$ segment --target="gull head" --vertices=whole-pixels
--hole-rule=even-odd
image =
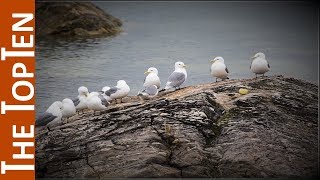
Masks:
[[[222,57],[218,56],[216,57],[212,60],[209,62],[213,63],[220,62],[224,63],[224,59]]]
[[[265,59],[265,54],[261,52],[256,53],[252,58],[251,56],[251,59],[260,58]]]
[[[175,69],[179,69],[184,68],[182,69],[186,68],[186,66],[183,62],[179,61],[175,63]]]
[[[124,86],[128,84],[124,81],[124,80],[120,80],[117,82],[117,86]]]
[[[67,98],[63,99],[62,103],[71,104],[73,104],[73,101],[71,99]]]
[[[151,67],[143,74],[147,74],[154,73],[157,75],[158,75],[158,71],[155,67]]]
[[[87,88],[83,86],[82,86],[78,88],[78,92],[80,96],[81,95],[88,96],[89,92]]]

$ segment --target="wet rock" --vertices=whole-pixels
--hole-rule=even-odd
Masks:
[[[93,4],[89,2],[36,2],[36,33],[37,37],[41,37],[50,35],[59,36],[77,37],[90,36],[97,36],[101,35],[110,36],[115,35],[121,32],[121,28],[122,22],[118,19],[106,13],[102,10]]]
[[[135,97],[129,97],[126,103],[118,105],[110,105],[109,109],[96,116],[87,111],[84,115],[74,117],[69,121],[49,132],[44,128],[37,129],[36,136],[36,169],[37,177],[107,178],[112,177],[307,177],[317,176],[318,172],[317,162],[318,158],[318,86],[299,80],[277,76],[243,80],[232,80],[183,88],[175,92],[161,93],[155,99],[139,104]],[[250,93],[245,95],[239,95],[238,90],[242,87],[250,88]],[[235,95],[229,97],[230,92]]]

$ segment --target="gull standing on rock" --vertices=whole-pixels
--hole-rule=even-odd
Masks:
[[[157,89],[159,89],[161,84],[160,79],[158,76],[158,70],[156,68],[152,67],[151,67],[143,74],[147,74],[147,76],[145,78],[144,82],[143,87],[147,87],[149,86],[156,85],[157,87]]]
[[[129,93],[130,92],[130,88],[124,80],[120,80],[118,81],[116,86],[111,88],[104,93],[105,95],[109,97],[113,100],[116,100],[117,103],[117,99],[120,99],[122,103],[122,98],[126,97]]]
[[[87,88],[83,86],[82,86],[78,88],[78,93],[79,93],[78,97],[72,100],[74,104],[74,105],[76,108],[76,110],[84,112],[82,111],[87,108],[86,100],[88,96],[89,92]]]
[[[64,98],[66,99],[63,99],[62,104],[63,104],[62,109],[62,118],[68,118],[76,114],[76,109],[74,104],[72,100],[68,98]]]
[[[250,68],[253,73],[255,73],[256,77],[256,79],[258,74],[262,74],[263,77],[264,75],[264,74],[270,70],[270,66],[265,57],[265,54],[261,52],[259,52],[254,55],[256,56],[251,57],[252,61],[251,66],[250,64]]]
[[[224,65],[224,60],[223,58],[218,56],[219,57],[215,57],[212,61],[211,59],[212,66],[211,64],[211,75],[216,78],[216,83],[218,78],[222,80],[229,79],[228,76],[229,71],[225,64]]]
[[[95,114],[95,111],[99,111],[106,110],[108,105],[109,105],[109,103],[103,96],[103,95],[97,92],[91,92],[87,98],[87,105],[89,109],[94,111]]]
[[[180,86],[185,82],[187,78],[186,66],[182,61],[181,63],[180,61],[175,63],[175,69],[173,73],[169,76],[168,80],[164,89],[167,90],[172,88],[179,89],[180,89]]]
[[[48,128],[57,125],[61,123],[62,114],[62,110],[63,106],[62,102],[58,101],[56,101],[42,114],[36,119],[36,125],[37,127],[42,126],[47,126],[48,130],[51,130]]]

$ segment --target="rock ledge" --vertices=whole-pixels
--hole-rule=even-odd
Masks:
[[[234,80],[188,87],[177,91],[159,95],[156,99],[141,103],[134,97],[128,98],[126,103],[115,105],[98,116],[89,111],[81,115],[74,116],[62,125],[49,132],[45,129],[37,129],[36,135],[36,169],[37,177],[75,177],[79,178],[136,177],[305,177],[318,176],[318,86],[301,80],[279,76],[274,76],[256,79]],[[250,93],[246,95],[240,95],[237,90],[244,87],[249,89]]]

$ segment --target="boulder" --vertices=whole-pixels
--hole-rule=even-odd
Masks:
[[[121,27],[122,23],[119,19],[112,16],[106,13],[98,7],[93,4],[89,2],[36,2],[36,36],[41,37],[50,35],[51,36],[66,36],[70,37],[97,36],[101,35],[110,36],[115,35],[121,32]]]
[[[162,92],[154,99],[142,102],[136,97],[128,97],[123,104],[110,105],[109,109],[96,116],[89,110],[82,114],[72,117],[50,131],[45,128],[37,128],[36,135],[36,176],[48,178],[57,177],[71,178],[148,177],[291,177],[314,177],[318,175],[318,86],[302,80],[277,76],[250,79],[232,80],[186,87],[172,92]],[[245,95],[238,94],[240,88],[248,89],[249,93]]]

